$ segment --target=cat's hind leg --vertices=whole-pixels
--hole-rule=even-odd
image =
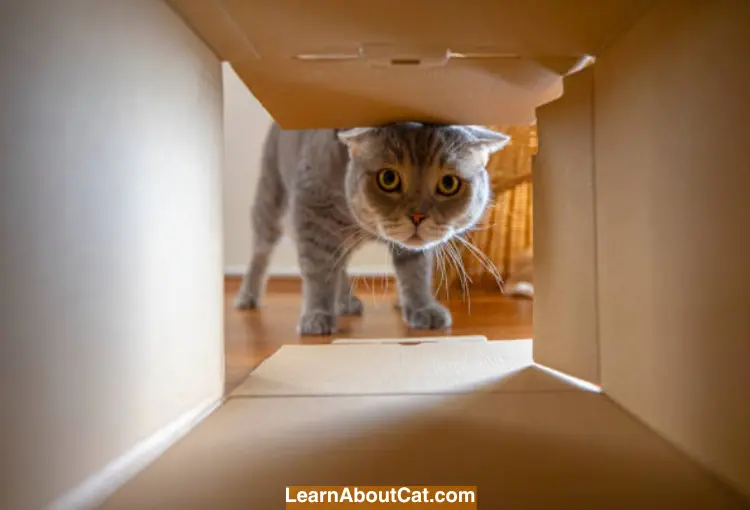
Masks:
[[[251,220],[253,239],[253,251],[239,290],[235,298],[235,307],[239,309],[250,309],[257,308],[263,292],[269,263],[274,248],[283,233],[282,226],[282,220],[287,208],[288,198],[280,177],[274,168],[263,168],[258,184],[257,192],[251,213]]]
[[[266,277],[266,273],[272,251],[272,249],[264,246],[259,249],[254,249],[252,256],[245,273],[239,290],[235,298],[235,307],[239,309],[253,309],[258,307],[262,295]]]

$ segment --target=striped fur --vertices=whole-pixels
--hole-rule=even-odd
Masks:
[[[467,230],[479,220],[490,198],[489,180],[485,167],[491,153],[503,147],[510,139],[505,135],[479,127],[426,125],[417,123],[402,123],[374,128],[356,128],[348,130],[316,130],[286,131],[273,124],[265,141],[260,178],[251,216],[254,241],[254,250],[236,301],[239,308],[255,308],[258,304],[271,253],[282,232],[282,219],[288,212],[299,255],[299,263],[304,283],[302,310],[298,331],[303,334],[330,334],[336,330],[336,315],[361,314],[363,304],[351,291],[346,269],[350,254],[366,241],[374,240],[386,243],[391,251],[398,281],[402,313],[406,322],[414,328],[435,329],[451,326],[451,313],[434,299],[432,288],[432,251],[450,238]],[[398,192],[386,192],[378,184],[377,173],[385,167],[397,172],[402,183]],[[460,178],[461,186],[455,196],[447,197],[437,193],[437,183],[446,173]],[[417,226],[411,218],[416,212],[424,218]]]

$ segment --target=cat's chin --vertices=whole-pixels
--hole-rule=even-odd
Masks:
[[[425,240],[417,236],[413,236],[406,240],[399,240],[391,239],[390,241],[405,249],[413,251],[423,251],[428,250],[435,247],[443,242],[442,240],[434,241],[429,241]]]

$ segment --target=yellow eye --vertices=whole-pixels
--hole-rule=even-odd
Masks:
[[[391,169],[382,169],[377,175],[377,182],[380,188],[384,191],[390,193],[394,192],[399,190],[401,186],[401,179],[399,174],[395,171]]]
[[[456,194],[460,190],[461,184],[460,179],[455,176],[451,175],[445,175],[438,181],[437,188],[437,193],[444,196],[452,196]]]

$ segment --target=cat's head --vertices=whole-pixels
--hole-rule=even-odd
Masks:
[[[469,126],[442,126],[413,123],[401,123],[373,128],[356,128],[338,132],[338,137],[347,146],[350,158],[346,181],[346,192],[350,210],[362,227],[379,237],[408,249],[417,250],[429,249],[472,227],[481,217],[490,199],[490,183],[486,168],[490,155],[504,147],[511,140],[507,135],[481,127]]]

